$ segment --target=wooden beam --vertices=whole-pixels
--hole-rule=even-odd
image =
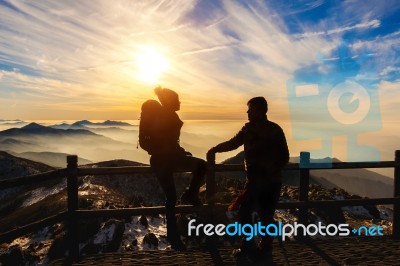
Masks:
[[[46,226],[52,225],[56,223],[62,222],[66,219],[67,215],[67,212],[63,212],[58,214],[27,225],[23,226],[17,228],[4,233],[0,235],[0,243],[4,243],[9,242],[17,238],[30,233],[36,230],[38,230]]]
[[[130,167],[109,167],[87,168],[78,168],[76,173],[78,176],[91,175],[119,175],[128,174],[130,175],[144,173],[153,173],[153,172],[150,166],[134,166]],[[57,169],[49,172],[10,179],[0,181],[0,188],[4,189],[7,188],[36,183],[54,178],[62,178],[68,174],[68,169]],[[346,169],[369,168],[391,168],[396,166],[396,162],[392,161],[383,161],[381,162],[351,162],[329,163],[310,163],[308,168],[313,170],[322,169]],[[244,164],[218,164],[214,166],[216,172],[245,171]],[[289,163],[284,170],[300,170],[299,164],[295,163]],[[182,169],[177,170],[176,172],[189,172],[191,169]]]
[[[393,204],[396,199],[392,198],[380,198],[376,199],[357,199],[335,200],[310,201],[306,202],[302,201],[278,202],[277,209],[293,209],[302,207],[307,205],[308,208],[322,208],[336,206],[334,207],[355,206],[382,205]],[[123,217],[141,215],[152,215],[165,213],[165,207],[161,206],[156,206],[154,207],[141,207],[135,208],[113,209],[91,210],[78,210],[77,213],[79,218],[108,217]],[[176,206],[176,213],[188,213],[208,211],[211,208],[215,208],[215,211],[226,211],[229,204],[217,204],[211,205],[205,204],[201,207],[195,207],[188,205],[182,205]]]
[[[55,170],[39,174],[37,174],[26,176],[15,178],[3,180],[0,181],[0,188],[3,189],[20,186],[25,185],[27,185],[36,184],[40,182],[45,181],[52,179],[61,178],[65,177],[67,172],[66,169],[58,169],[56,170]]]

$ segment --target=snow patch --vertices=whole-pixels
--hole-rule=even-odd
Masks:
[[[121,248],[127,250],[131,249],[146,250],[153,250],[150,248],[146,245],[143,244],[143,240],[145,235],[149,233],[154,233],[157,237],[159,241],[158,246],[158,250],[165,250],[170,247],[166,238],[167,231],[166,226],[164,222],[164,216],[160,216],[156,218],[156,217],[147,216],[149,224],[147,228],[141,225],[139,221],[140,216],[133,216],[131,222],[125,224],[125,229],[122,243]],[[137,247],[133,247],[131,243],[137,240]]]
[[[377,208],[380,214],[380,218],[384,220],[393,220],[393,209],[391,209],[381,205],[377,206]]]
[[[346,211],[354,215],[360,216],[367,217],[372,219],[373,217],[368,210],[361,206],[353,206],[349,207],[342,207],[342,210],[345,211]]]
[[[345,199],[343,195],[333,195],[332,199],[333,198],[335,200],[344,200]]]
[[[61,191],[66,188],[66,179],[63,179],[60,183],[56,185],[49,188],[44,187],[40,187],[29,192],[30,196],[27,200],[25,200],[21,207],[27,207],[32,205],[44,199],[49,196],[59,193]]]
[[[111,241],[113,236],[115,232],[116,226],[115,224],[111,224],[109,227],[103,228],[97,233],[93,242],[95,244],[105,244],[110,241]]]

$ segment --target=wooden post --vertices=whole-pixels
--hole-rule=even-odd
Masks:
[[[308,218],[308,206],[307,208],[308,199],[309,183],[310,171],[309,166],[310,168],[310,153],[308,152],[301,152],[300,155],[300,162],[299,166],[300,170],[299,194],[299,201],[302,201],[306,203],[306,206],[300,208],[299,211],[299,223],[306,224],[307,224]]]
[[[79,250],[78,227],[78,223],[77,219],[76,210],[78,210],[78,185],[77,170],[78,166],[77,164],[78,158],[76,155],[67,156],[67,168],[68,172],[67,179],[68,201],[68,228],[69,250],[69,260],[73,261],[77,261],[79,257]]]
[[[207,187],[206,194],[207,202],[208,204],[212,204],[214,203],[214,199],[216,187],[215,178],[215,154],[213,153],[214,154],[209,154],[207,157],[207,166],[206,185],[206,189]]]
[[[393,237],[396,239],[400,239],[400,150],[396,150],[395,153],[395,159],[394,180],[394,194],[395,202],[393,208]]]
[[[215,172],[215,153],[210,153],[212,154],[207,154],[207,165],[206,186],[207,190],[206,191],[206,199],[209,207],[206,212],[207,214],[206,222],[210,224],[215,224],[215,204],[214,206],[215,200],[216,187]],[[218,254],[217,245],[217,235],[211,236],[206,236],[206,245],[213,258],[217,256],[212,254]],[[218,265],[218,260],[217,263]]]

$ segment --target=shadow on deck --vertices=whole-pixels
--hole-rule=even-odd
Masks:
[[[332,237],[315,240],[305,240],[278,242],[274,243],[273,257],[275,265],[399,265],[400,261],[400,240],[395,240],[389,236],[381,237]],[[127,253],[111,253],[84,257],[73,265],[252,265],[247,262],[238,264],[233,256],[231,255],[233,248],[221,247],[214,251],[197,249],[183,252],[167,251],[135,251]],[[51,262],[50,265],[63,265],[64,259]]]

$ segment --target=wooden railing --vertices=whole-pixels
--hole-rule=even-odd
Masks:
[[[384,205],[393,204],[393,226],[392,230],[394,239],[400,239],[400,151],[396,150],[394,161],[369,162],[312,163],[310,161],[310,152],[300,152],[300,163],[289,163],[284,170],[295,171],[300,171],[299,201],[289,202],[278,202],[277,209],[299,209],[299,223],[307,223],[308,209],[335,206],[339,207],[348,206],[376,205],[380,204]],[[0,234],[0,243],[6,242],[45,226],[60,222],[67,221],[69,240],[69,257],[74,260],[79,257],[78,228],[79,219],[98,217],[114,217],[134,215],[147,215],[165,213],[165,207],[151,207],[93,210],[78,210],[78,177],[88,175],[119,175],[145,173],[152,173],[150,166],[81,168],[77,164],[77,155],[67,156],[67,168],[40,174],[0,181],[0,185],[2,189],[36,183],[42,181],[56,178],[67,177],[68,205],[68,210],[40,221]],[[333,200],[309,201],[308,197],[310,170],[319,169],[356,169],[359,168],[394,168],[394,188],[393,197],[389,198]],[[215,158],[209,158],[206,182],[207,188],[206,197],[208,202],[202,207],[206,211],[223,211],[228,205],[215,203],[215,194],[216,190],[215,177],[216,172],[246,171],[243,165],[237,165],[215,164]],[[176,206],[176,213],[186,213],[198,210],[199,209],[191,206]],[[177,169],[177,172],[187,172],[189,169]]]

